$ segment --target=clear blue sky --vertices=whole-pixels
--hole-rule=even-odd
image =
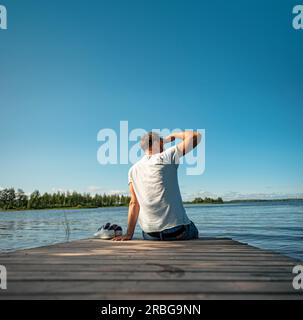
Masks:
[[[22,187],[27,193],[37,189],[43,192],[55,190],[100,191],[127,190],[127,177],[128,165],[101,166],[97,161],[98,142],[95,136],[102,127],[118,128],[120,120],[128,120],[130,128],[206,128],[206,170],[202,176],[186,176],[182,167],[180,171],[180,186],[185,197],[210,193],[232,197],[247,196],[303,195],[303,124],[303,30],[297,31],[292,28],[292,8],[299,1],[173,1],[169,0],[47,1],[30,0],[24,1],[0,0],[8,9],[8,31],[0,30],[0,107],[1,115],[0,138],[0,187]]]

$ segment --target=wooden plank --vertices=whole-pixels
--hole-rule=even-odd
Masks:
[[[183,241],[178,241],[178,243],[171,241],[143,241],[137,240],[121,242],[100,240],[83,240],[83,242],[76,241],[74,242],[69,242],[61,244],[55,244],[56,248],[69,248],[73,247],[82,248],[111,248],[109,249],[125,248],[125,247],[134,249],[139,250],[154,249],[158,248],[159,249],[167,248],[171,249],[176,248],[180,249],[181,248],[230,248],[234,249],[247,248],[254,248],[243,244],[231,241],[227,242],[223,242],[217,239],[215,243],[207,240]],[[54,246],[45,246],[38,249],[46,249]],[[28,249],[23,249],[18,252],[24,252],[29,251]],[[205,243],[198,243],[202,241]]]
[[[292,264],[297,262],[280,256],[270,256],[256,255],[252,256],[244,254],[240,255],[218,254],[208,255],[203,253],[194,255],[184,255],[179,253],[167,255],[160,255],[157,253],[152,254],[148,254],[144,255],[140,254],[118,254],[114,255],[102,254],[102,261],[109,260],[115,261],[134,260],[176,260],[209,261],[238,261],[240,257],[242,261],[253,261],[257,262],[268,261],[275,261],[287,264]],[[1,262],[20,261],[26,262],[35,260],[44,261],[50,260],[55,261],[59,261],[63,259],[70,258],[71,260],[80,261],[80,260],[93,261],[100,255],[96,254],[84,254],[80,252],[78,253],[67,253],[54,254],[28,255],[22,257],[18,256],[11,256],[1,257],[0,260]]]
[[[25,296],[21,294],[11,294],[0,298],[3,300],[9,300],[13,299],[20,300],[61,300],[65,299],[70,300],[184,300],[244,300],[274,300],[302,300],[302,295],[298,294],[286,294],[268,293],[264,294],[226,293],[186,293],[179,294],[175,293],[143,293],[145,294],[129,293],[126,294],[122,293],[95,293],[91,294],[89,293],[84,295],[81,293],[51,293],[43,292],[45,293],[35,294],[30,293]]]
[[[195,294],[190,293],[188,294],[164,294],[160,293],[154,294],[147,293],[143,295],[129,293],[125,295],[119,294],[102,295],[99,294],[99,299],[112,299],[143,300],[160,300],[164,299],[169,300],[169,299],[184,300],[215,300],[222,299],[226,300],[247,299],[251,299],[255,300],[257,299],[262,300],[271,299],[288,300],[288,299],[295,300],[302,300],[302,295],[294,293],[295,294],[283,294],[271,293],[263,294],[229,293],[227,294],[223,293],[219,293],[213,294],[209,293],[205,294],[201,293]]]
[[[91,264],[51,264],[25,264],[20,263],[18,264],[13,264],[7,265],[7,273],[15,271],[26,272],[46,271],[55,270],[59,272],[69,271],[68,272],[88,271],[105,272],[119,272],[123,271],[148,272],[157,271],[161,272],[165,271],[176,272],[182,272],[182,270],[193,272],[201,271],[202,272],[219,272],[223,271],[236,272],[259,272],[268,273],[281,272],[289,274],[292,274],[292,267],[278,266],[261,266],[257,265],[251,266],[245,266],[241,265],[237,266],[233,266],[219,265],[216,264],[201,268],[201,266],[194,264],[190,265],[170,264],[155,264],[149,263],[141,265],[133,264],[130,263],[126,265],[120,264],[113,265]]]
[[[143,245],[135,247],[129,247],[125,245],[121,246],[116,245],[116,242],[111,242],[112,246],[104,245],[103,244],[88,246],[86,247],[75,245],[67,247],[57,247],[56,245],[49,247],[45,247],[33,249],[19,250],[15,252],[4,252],[0,255],[9,254],[15,254],[20,255],[38,253],[49,251],[61,252],[66,250],[75,251],[75,250],[84,251],[88,250],[91,251],[99,251],[110,252],[114,251],[127,252],[152,252],[156,251],[161,252],[169,252],[173,251],[188,252],[218,252],[216,251],[224,252],[222,251],[231,252],[239,252],[262,253],[276,253],[266,250],[262,250],[254,247],[244,246],[218,246],[193,246],[171,247],[167,246],[167,244],[161,247],[153,247],[155,246],[144,247]]]
[[[34,272],[26,271],[15,271],[9,272],[9,279],[16,281],[43,281],[46,279],[50,281],[59,280],[65,281],[68,280],[80,280],[82,281],[87,280],[98,281],[102,280],[105,281],[142,280],[148,280],[152,279],[157,280],[164,280],[166,279],[183,281],[192,280],[202,280],[207,281],[212,280],[223,281],[230,280],[237,281],[235,280],[256,281],[292,281],[293,277],[291,273],[287,274],[284,272],[277,273],[251,272],[231,272],[225,271],[211,272],[203,272],[199,271],[195,272],[189,271],[176,272],[166,271],[161,272],[157,271],[149,272],[151,271],[143,272],[129,271],[111,272],[85,271],[72,272],[70,271],[55,271],[38,271]]]
[[[261,252],[253,251],[255,252],[243,251],[203,251],[183,251],[179,250],[161,251],[151,251],[139,252],[135,250],[131,251],[122,250],[120,251],[117,250],[113,256],[112,251],[102,250],[88,250],[84,251],[74,248],[70,250],[65,249],[63,250],[48,250],[48,252],[42,251],[20,254],[4,254],[0,256],[0,259],[3,259],[13,257],[18,257],[22,258],[40,256],[38,257],[53,256],[64,256],[68,255],[73,256],[81,255],[86,256],[92,256],[101,255],[104,257],[108,257],[112,256],[116,257],[127,256],[125,257],[134,256],[138,257],[155,256],[164,256],[169,257],[178,256],[182,256],[190,258],[199,256],[207,258],[224,256],[232,258],[233,257],[239,258],[240,257],[250,257],[254,258],[257,257],[269,259],[273,258],[276,259],[287,260],[287,261],[291,260],[295,261],[295,260],[279,254],[266,252]]]
[[[79,293],[109,293],[113,292],[126,293],[173,293],[177,292],[182,293],[228,293],[233,292],[242,293],[284,293],[295,292],[292,286],[292,282],[286,281],[236,281],[203,281],[189,280],[180,282],[175,280],[158,280],[152,279],[148,281],[142,280],[106,281],[91,281],[87,280],[81,281],[57,281],[59,280],[51,281],[47,280],[41,281],[9,281],[7,292],[13,292],[25,294],[30,293],[34,293],[38,294],[45,292],[52,293],[56,292],[61,293],[71,293],[75,291]],[[0,291],[0,297],[6,292]]]
[[[20,264],[24,265],[36,263],[37,264],[45,264],[49,265],[56,264],[75,264],[90,265],[91,263],[103,265],[119,265],[140,264],[144,265],[152,263],[153,264],[170,265],[172,264],[186,267],[191,265],[195,265],[201,268],[219,266],[231,267],[236,266],[241,266],[252,267],[256,265],[273,267],[274,266],[287,266],[291,267],[295,265],[292,261],[283,261],[253,260],[247,261],[244,259],[225,260],[223,259],[219,260],[211,259],[212,260],[194,259],[190,260],[186,259],[160,259],[158,258],[154,259],[150,258],[146,259],[97,259],[79,258],[67,259],[66,257],[58,258],[51,258],[49,257],[44,259],[43,258],[39,259],[6,259],[0,260],[0,263],[7,266],[11,264]]]

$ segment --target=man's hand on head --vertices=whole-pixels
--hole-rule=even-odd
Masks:
[[[124,235],[120,236],[117,236],[112,239],[114,241],[127,241],[132,240],[132,236],[128,235]]]

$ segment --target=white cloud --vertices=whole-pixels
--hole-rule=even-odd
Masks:
[[[102,193],[104,192],[104,188],[99,186],[97,186],[91,185],[93,186],[88,186],[87,188],[87,192],[95,194],[96,193]]]
[[[267,193],[253,193],[243,194],[235,192],[230,192],[228,193],[223,195],[223,199],[226,200],[231,200],[252,199],[260,199],[269,200],[282,199],[286,199],[303,198],[303,193],[283,193],[279,192]]]
[[[92,185],[87,187],[87,192],[91,193],[92,194],[102,194],[104,193],[110,195],[115,194],[126,195],[128,194],[127,190],[119,189],[108,189],[103,187],[97,186]]]
[[[56,192],[64,193],[69,192],[71,193],[75,190],[69,189],[55,187],[52,187],[51,190],[52,193],[58,193]]]
[[[182,194],[185,201],[192,200],[197,197],[201,197],[203,198],[208,197],[213,198],[222,197],[224,201],[235,200],[244,200],[251,199],[251,200],[258,199],[264,200],[287,199],[293,199],[298,198],[302,199],[303,197],[303,193],[283,193],[279,192],[265,193],[242,193],[234,191],[230,191],[225,193],[217,194],[211,192],[205,191],[199,191],[201,192],[189,193],[184,193]]]
[[[111,194],[116,194],[123,195],[127,195],[130,193],[125,190],[121,190],[117,189],[118,190],[110,190],[106,193]]]

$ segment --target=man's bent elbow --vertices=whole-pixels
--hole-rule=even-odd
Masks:
[[[136,207],[140,206],[139,205],[139,202],[136,200],[131,200],[129,204],[129,206]]]

